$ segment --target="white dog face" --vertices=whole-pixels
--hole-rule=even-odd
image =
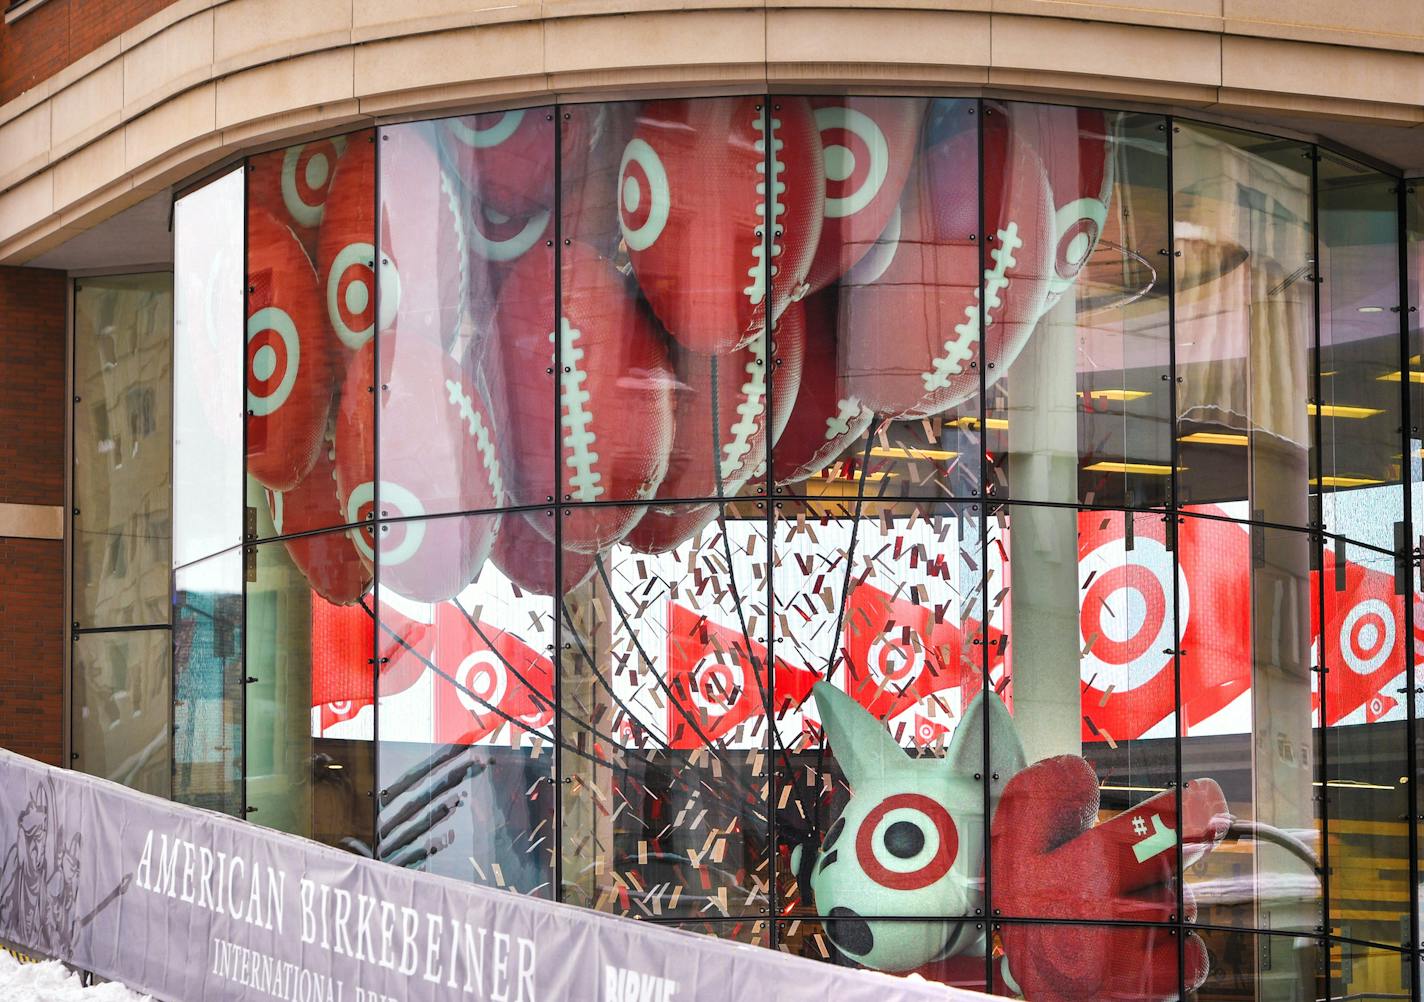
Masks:
[[[988,791],[990,812],[1006,782],[1027,763],[1011,716],[996,695],[978,696],[964,715],[943,758],[914,759],[898,746],[878,720],[846,694],[822,682],[813,691],[830,746],[852,791],[843,813],[830,825],[811,872],[810,885],[818,914],[837,920],[827,923],[827,933],[843,952],[866,967],[887,971],[910,971],[936,959],[963,952],[982,940],[970,923],[877,921],[875,917],[925,918],[972,917],[983,905],[983,855],[987,832],[984,775],[991,777]],[[984,768],[985,723],[989,733],[989,769]]]

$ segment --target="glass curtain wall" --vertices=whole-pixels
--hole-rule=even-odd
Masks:
[[[78,279],[74,286],[74,312],[72,654],[72,763],[75,768],[160,796],[169,796],[171,675],[168,603],[171,536],[171,449],[173,279],[168,273]]]
[[[1416,199],[1397,179],[1311,144],[1152,115],[990,100],[778,95],[536,107],[391,126],[268,152],[180,202],[175,417],[177,768],[186,796],[395,864],[850,965],[1038,999],[1408,997],[1418,956],[1413,644],[1420,343],[1403,350],[1403,225],[1420,230]],[[186,229],[204,199],[223,226]]]

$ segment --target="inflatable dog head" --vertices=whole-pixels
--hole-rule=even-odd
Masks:
[[[878,921],[863,916],[920,917],[973,916],[983,905],[983,856],[987,830],[983,776],[988,773],[991,811],[1006,783],[1027,764],[1012,718],[996,694],[978,695],[964,714],[943,758],[911,758],[868,711],[846,694],[823,682],[812,690],[830,746],[852,793],[841,815],[830,825],[810,872],[810,886],[818,913],[829,918],[826,932],[844,953],[866,967],[892,972],[909,971],[946,956],[982,950],[982,932],[974,932],[973,923]],[[799,870],[801,848],[796,849],[792,863]],[[988,729],[988,766],[984,762],[986,725]]]

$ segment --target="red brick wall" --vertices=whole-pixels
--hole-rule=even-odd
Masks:
[[[9,25],[0,23],[0,104],[7,102],[170,4],[175,0],[47,0],[41,5]],[[0,10],[9,5],[9,0],[0,0]]]
[[[59,505],[64,503],[66,312],[67,282],[61,272],[0,267],[0,472],[0,503]],[[62,748],[62,669],[66,632],[63,617],[63,546],[60,541],[0,538],[0,746],[58,765]]]

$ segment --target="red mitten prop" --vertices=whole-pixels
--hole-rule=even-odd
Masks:
[[[1179,827],[1175,791],[1168,790],[1098,825],[1099,785],[1091,766],[1079,756],[1061,756],[1034,763],[1007,784],[992,823],[992,902],[997,914],[1049,920],[1109,920],[1129,922],[1170,922],[1176,913],[1176,846],[1180,827],[1184,865],[1190,865],[1215,847],[1226,833],[1231,820],[1223,793],[1212,779],[1191,780],[1181,794],[1183,822]],[[1007,924],[1000,930],[1011,972],[1024,997],[1040,1002],[1088,1002],[1092,1000],[1164,1000],[1178,997],[1177,938],[1166,928],[1076,925]],[[1189,991],[1200,985],[1208,972],[1205,946],[1195,934],[1188,935],[1182,980]],[[1195,905],[1188,890],[1184,897],[1186,920],[1195,919]]]

